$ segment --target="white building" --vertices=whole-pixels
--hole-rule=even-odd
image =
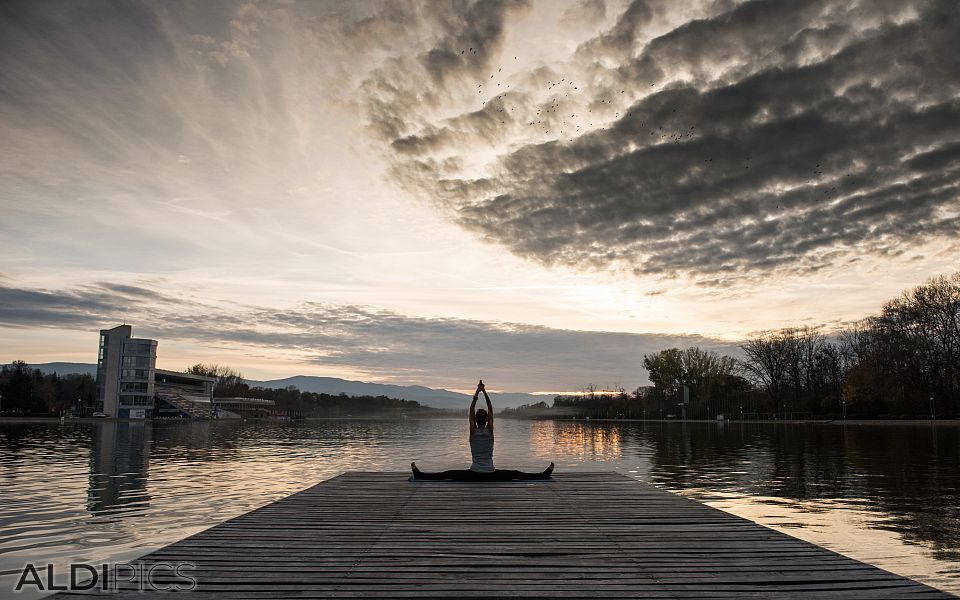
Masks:
[[[149,418],[153,416],[155,371],[158,341],[149,339],[132,338],[132,326],[122,325],[109,329],[100,331],[100,340],[98,358],[96,411],[102,412],[113,418]]]

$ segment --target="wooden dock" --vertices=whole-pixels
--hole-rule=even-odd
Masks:
[[[184,562],[196,565],[196,598],[490,598],[513,597],[564,598],[875,598],[912,597],[947,598],[951,595],[615,473],[558,473],[552,481],[488,483],[409,482],[406,473],[350,472],[230,520],[142,557],[143,565]],[[114,598],[143,598],[143,592],[101,592]],[[56,597],[78,595],[65,591]]]

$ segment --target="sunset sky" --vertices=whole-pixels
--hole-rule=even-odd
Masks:
[[[307,374],[463,390],[482,376],[494,390],[542,392],[646,383],[640,359],[646,351],[696,344],[729,353],[751,332],[794,325],[837,327],[877,311],[900,291],[960,266],[960,5],[955,1],[810,1],[346,2],[128,2],[46,1],[0,2],[0,360],[96,362],[97,329],[130,322],[137,336],[160,339],[158,367],[179,369],[198,361],[232,364],[254,379]]]

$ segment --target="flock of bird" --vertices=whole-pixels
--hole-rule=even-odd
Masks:
[[[558,113],[563,107],[561,100],[569,97],[571,93],[580,92],[580,86],[562,77],[559,81],[547,81],[544,91],[552,95],[548,104],[537,109],[533,120],[525,124],[529,127],[537,128],[548,134],[551,133],[551,126],[556,127],[560,135],[564,135],[563,126],[567,124],[568,135],[580,132],[583,126],[572,121],[580,116],[575,112],[570,113],[569,117],[561,117],[560,125],[551,125],[551,119],[547,116]],[[673,142],[678,142],[695,137],[696,126],[691,125],[689,130],[672,132],[664,131],[663,126],[649,127],[649,136],[659,140],[667,140]],[[822,189],[822,195],[826,197],[836,196],[838,186]],[[613,107],[613,101],[609,98],[602,98],[592,103]],[[593,122],[589,120],[593,114],[593,108],[588,108],[585,116],[589,127],[593,127]],[[824,173],[819,162],[812,171],[814,175],[822,176]],[[743,165],[744,170],[749,170],[751,166],[751,157],[747,156]],[[494,79],[504,68],[498,67],[496,73],[491,73],[489,78]],[[474,48],[461,50],[461,54],[468,52],[478,54]],[[704,163],[713,163],[714,157],[702,158]],[[478,86],[478,95],[485,93],[481,82]],[[621,111],[614,111],[614,119],[621,119]],[[498,101],[503,99],[506,93],[500,93],[494,99]],[[645,122],[640,122],[639,127],[647,130]],[[481,107],[485,108],[490,100],[481,102]],[[502,105],[497,112],[502,113],[506,110]],[[633,118],[633,112],[627,112],[626,117]],[[497,88],[501,87],[501,82],[495,82]],[[621,89],[619,94],[625,94],[627,90]],[[651,83],[650,88],[656,87],[657,83]],[[505,84],[505,89],[510,88],[510,84]],[[677,109],[673,108],[671,113],[676,113]],[[501,124],[506,124],[506,120],[501,120]],[[600,127],[601,132],[607,127]],[[818,202],[824,198],[816,198]],[[511,106],[510,111],[516,110]],[[778,203],[776,209],[781,208]],[[515,55],[514,60],[519,60]]]
[[[547,81],[544,89],[548,94],[554,93],[549,104],[538,109],[535,114],[534,119],[527,123],[527,127],[536,127],[549,135],[552,126],[556,127],[560,135],[564,134],[563,126],[567,126],[567,135],[580,132],[585,126],[574,122],[579,116],[575,111],[567,117],[562,117],[559,124],[551,125],[548,115],[556,113],[562,109],[561,100],[569,97],[571,93],[580,92],[580,87],[573,81],[562,78],[557,81]],[[658,139],[677,141],[694,137],[695,126],[691,126],[689,131],[682,133],[674,133],[664,132],[662,127],[651,129],[649,135]],[[590,120],[593,115],[593,108],[587,108],[587,114],[583,115],[588,120],[586,127],[593,127],[594,123]],[[593,102],[612,107],[614,102],[609,98],[603,98]],[[490,74],[489,78],[494,79],[503,69],[498,67],[497,72]],[[477,85],[479,95],[484,94],[483,83]],[[620,119],[622,113],[614,110],[614,119]],[[498,101],[503,99],[506,94],[499,94],[493,99]],[[485,108],[490,100],[481,102],[481,108]],[[501,114],[507,109],[500,107],[496,111]],[[626,94],[626,89],[621,89],[619,94]],[[476,54],[474,48],[468,48],[471,53]],[[501,87],[501,82],[495,82],[496,87]],[[632,117],[632,112],[628,112],[626,117]],[[600,131],[606,130],[606,126],[601,126]],[[640,127],[645,129],[645,123],[641,123]],[[655,87],[657,83],[652,83],[649,87]],[[462,55],[469,50],[461,50]],[[506,124],[506,120],[501,120],[501,124]],[[510,88],[510,84],[506,84],[505,88]],[[511,106],[510,111],[516,111]],[[704,161],[711,162],[712,158]],[[514,60],[519,59],[515,55]]]

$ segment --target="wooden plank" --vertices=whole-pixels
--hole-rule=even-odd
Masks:
[[[198,599],[251,598],[575,598],[755,598],[760,597],[857,598],[951,597],[953,596],[615,473],[559,473],[549,482],[410,482],[403,473],[347,473],[152,552],[137,561],[148,568],[159,563],[190,563],[199,585],[191,596]],[[134,584],[124,584],[118,592],[63,592],[58,597],[103,593],[119,599],[144,597]],[[162,584],[176,581],[162,573],[152,581]]]

